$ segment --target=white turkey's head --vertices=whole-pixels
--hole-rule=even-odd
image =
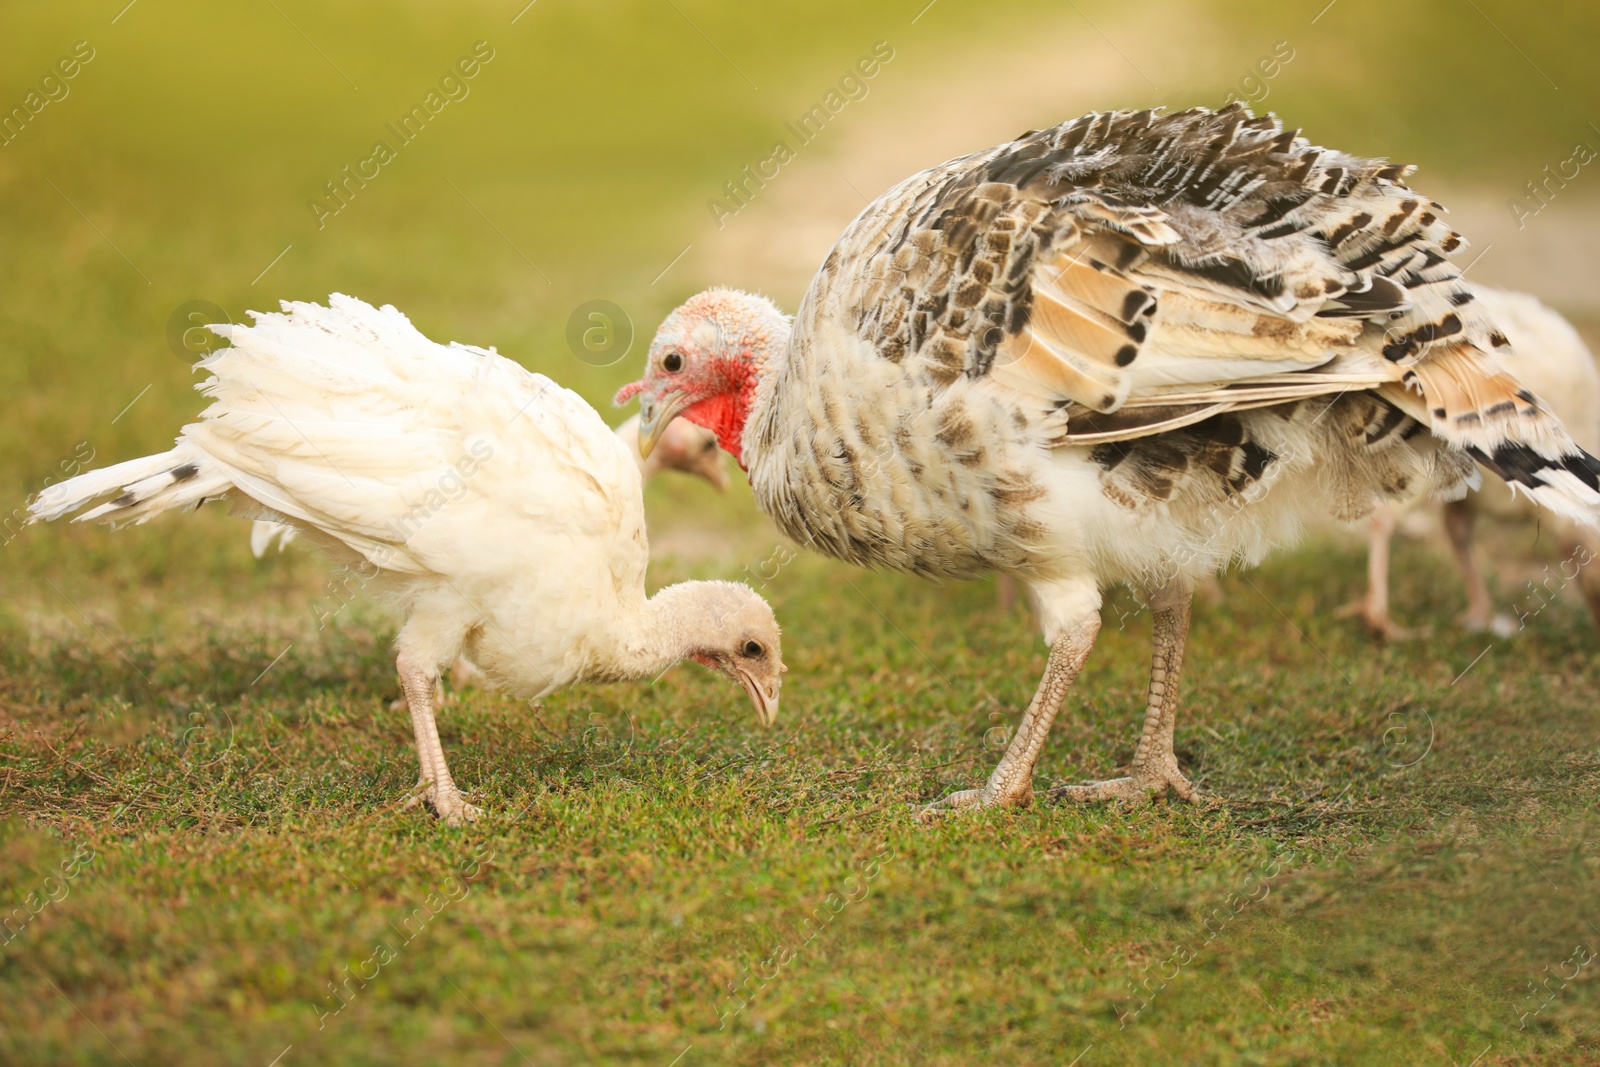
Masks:
[[[615,401],[620,404],[638,394],[640,402],[639,448],[647,457],[678,414],[714,433],[720,446],[742,463],[742,435],[767,358],[788,344],[791,321],[767,298],[730,289],[710,289],[695,296],[673,311],[661,324],[650,347],[644,378],[619,390]]]
[[[676,632],[674,640],[682,646],[682,654],[741,683],[763,724],[770,727],[777,717],[782,677],[786,670],[781,657],[780,629],[769,603],[743,583],[720,581],[692,581],[665,587],[651,601],[662,613],[659,624]]]
[[[725,492],[731,484],[724,457],[715,437],[711,432],[686,420],[675,420],[667,425],[654,449],[647,458],[639,453],[639,415],[635,414],[618,427],[616,432],[635,457],[643,478],[648,479],[662,471],[673,470],[708,480],[720,492]]]

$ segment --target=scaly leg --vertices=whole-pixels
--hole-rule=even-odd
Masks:
[[[481,811],[466,802],[453,780],[446,763],[434,716],[434,707],[438,683],[438,671],[414,667],[403,653],[396,660],[403,690],[412,718],[422,778],[426,785],[425,802],[447,825],[458,826],[475,820]]]
[[[1179,583],[1156,592],[1150,597],[1153,619],[1153,655],[1147,707],[1142,733],[1134,753],[1130,776],[1080,785],[1057,787],[1051,795],[1082,802],[1115,799],[1135,801],[1170,788],[1185,800],[1193,801],[1197,795],[1193,784],[1181,773],[1173,748],[1179,677],[1188,628],[1192,590]]]
[[[1388,639],[1405,639],[1413,636],[1411,632],[1394,624],[1389,611],[1389,569],[1391,544],[1397,523],[1395,511],[1389,504],[1379,504],[1374,510],[1369,525],[1368,574],[1367,590],[1362,598],[1339,609],[1339,616],[1359,616],[1364,626],[1375,635]]]
[[[1054,641],[1044,674],[1035,695],[1005,753],[983,788],[955,792],[928,806],[923,812],[944,808],[1007,806],[1026,806],[1033,797],[1033,769],[1066,693],[1081,670],[1093,646],[1100,627],[1098,612],[1087,616],[1068,628]]]
[[[1444,527],[1461,573],[1467,597],[1467,609],[1460,619],[1461,625],[1470,632],[1480,632],[1487,629],[1501,637],[1511,637],[1518,629],[1517,623],[1508,616],[1495,614],[1485,581],[1473,554],[1473,537],[1476,513],[1470,497],[1445,504],[1443,511]]]

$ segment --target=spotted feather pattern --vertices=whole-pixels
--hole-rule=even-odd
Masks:
[[[872,203],[836,243],[796,315],[794,351],[844,330],[898,374],[894,379],[932,410],[954,389],[971,408],[979,387],[1042,447],[1091,446],[1097,461],[1126,453],[1124,461],[1107,466],[1102,488],[1110,499],[1166,501],[1183,479],[1208,478],[1208,492],[1225,496],[1263,461],[1249,449],[1258,411],[1335,411],[1337,427],[1353,421],[1362,431],[1330,440],[1323,425],[1307,438],[1346,454],[1323,458],[1348,484],[1334,511],[1358,513],[1364,500],[1467,477],[1462,463],[1442,461],[1433,438],[1522,486],[1547,505],[1592,521],[1600,504],[1600,464],[1576,448],[1545,405],[1483,355],[1506,343],[1450,257],[1464,242],[1443,220],[1444,208],[1406,186],[1409,167],[1320,148],[1278,122],[1237,105],[1220,110],[1097,112],[916,174]],[[1373,450],[1392,436],[1411,457],[1373,465]],[[1025,465],[997,439],[990,459]],[[1104,446],[1141,441],[1119,453]]]

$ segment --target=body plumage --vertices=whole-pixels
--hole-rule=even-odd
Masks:
[[[429,804],[451,822],[473,816],[447,771],[433,718],[438,671],[465,652],[490,678],[521,696],[536,697],[577,682],[650,678],[690,656],[741,682],[765,722],[776,713],[781,665],[776,622],[767,604],[743,584],[689,581],[646,596],[647,543],[638,465],[620,440],[581,397],[487,349],[431,342],[397,311],[335,294],[328,307],[286,302],[283,314],[257,314],[253,326],[213,327],[231,342],[198,364],[211,375],[199,387],[213,402],[166,453],[136,459],[52,485],[30,505],[34,521],[56,519],[110,496],[77,518],[114,524],[141,523],[163,512],[223,499],[236,516],[288,524],[405,611],[396,659],[413,720]]]
[[[1192,578],[1232,561],[1253,562],[1309,519],[1360,517],[1381,500],[1460,496],[1486,467],[1547,507],[1590,523],[1600,514],[1600,463],[1576,447],[1546,405],[1485,355],[1507,343],[1450,257],[1463,243],[1442,221],[1443,209],[1404,184],[1410,168],[1324,149],[1238,105],[1217,111],[1095,113],[917,173],[879,197],[846,229],[816,274],[791,325],[769,301],[724,289],[698,294],[670,315],[657,332],[640,392],[643,445],[679,412],[715,432],[748,469],[758,503],[796,541],[852,563],[962,579],[996,568],[1030,583],[1053,657],[1023,728],[985,788],[955,795],[954,803],[1021,803],[1031,795],[1031,766],[1060,699],[1094,641],[1103,586],[1125,581],[1152,599],[1157,645],[1144,731],[1130,777],[1078,789],[1080,799],[1191,789],[1171,754],[1171,728]]]

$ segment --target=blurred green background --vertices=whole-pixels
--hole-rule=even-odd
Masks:
[[[601,400],[630,364],[599,373],[572,359],[564,335],[571,310],[592,297],[619,302],[644,334],[684,295],[711,281],[769,288],[792,306],[818,243],[734,275],[722,244],[782,245],[786,223],[834,235],[862,203],[822,201],[816,217],[772,216],[805,198],[782,187],[821,183],[841,152],[869,156],[849,178],[866,197],[913,169],[1094,108],[1219,103],[1231,91],[1259,100],[1324,144],[1421,163],[1420,188],[1465,190],[1509,221],[1505,202],[1584,139],[1600,147],[1599,4],[1478,2],[1138,4],[938,3],[750,5],[674,2],[417,5],[252,3],[236,7],[141,0],[119,14],[119,4],[7,5],[0,106],[15,106],[78,40],[96,55],[1,153],[0,378],[14,412],[0,429],[0,477],[14,494],[28,491],[72,443],[90,435],[112,453],[154,446],[193,406],[185,367],[168,352],[163,331],[174,308],[191,299],[211,300],[235,316],[282,298],[319,299],[336,290],[399,306],[432,336],[491,344]],[[719,232],[705,204],[741,167],[768,156],[773,141],[881,39],[896,55],[826,132]],[[369,155],[374,141],[480,39],[496,57],[340,214],[319,230],[307,204],[340,169]],[[1529,230],[1555,231],[1593,214],[1587,170]],[[1249,80],[1282,40],[1295,56],[1259,89]],[[108,421],[148,383],[137,418]],[[1550,234],[1521,232],[1516,243],[1534,246]],[[686,245],[692,253],[651,284]]]
[[[1359,584],[1360,558],[1337,538],[1282,557],[1198,617],[1179,752],[1224,799],[1217,808],[1004,812],[922,829],[900,807],[978,780],[994,754],[982,738],[1026,702],[1042,660],[1027,618],[997,613],[987,586],[946,589],[804,559],[771,585],[792,667],[783,737],[758,736],[726,686],[684,668],[654,687],[578,689],[535,709],[465,693],[441,717],[455,769],[497,817],[464,837],[384,808],[416,779],[386,650],[393,619],[367,604],[318,632],[310,610],[329,574],[308,551],[252,560],[243,524],[206,512],[133,530],[0,527],[0,913],[26,898],[78,841],[96,844],[94,872],[0,949],[0,1058],[11,1062],[680,1063],[1078,1062],[1600,1062],[1593,969],[1522,1029],[1525,989],[1592,937],[1597,657],[1581,610],[1562,600],[1515,649],[1496,651],[1455,687],[1483,642],[1447,630],[1458,596],[1449,568],[1421,546],[1400,547],[1396,600],[1439,623],[1435,639],[1380,651],[1328,611]],[[744,4],[692,1],[110,3],[0,6],[0,114],[22,106],[80,41],[94,56],[0,147],[0,523],[87,444],[99,465],[161,449],[200,406],[187,356],[167,335],[175,311],[204,300],[232,315],[338,291],[398,307],[432,338],[488,345],[608,406],[667,310],[709,283],[765,290],[792,310],[831,240],[868,199],[913,170],[1094,109],[1250,100],[1326,145],[1421,164],[1413,184],[1451,206],[1478,280],[1534,290],[1590,331],[1600,319],[1600,170],[1589,164],[1518,225],[1526,184],[1600,140],[1600,4],[1488,0],[1154,3],[982,1]],[[648,487],[655,582],[750,573],[777,540],[745,493],[665,478]],[[1127,755],[1147,646],[1109,627],[1077,708],[1064,715],[1040,781],[1100,774]],[[724,1032],[710,1004],[761,960],[775,936],[887,843],[902,857],[815,955]],[[314,1023],[324,986],[484,842],[498,849],[493,870],[325,1034]],[[1132,983],[1180,946],[1267,856],[1298,873],[1123,1032]],[[729,202],[723,185],[760,160],[881,41],[893,57],[745,206]],[[494,56],[406,146],[387,130],[481,41]],[[617,304],[635,334],[631,350],[594,355],[569,342],[573,313],[594,299]],[[382,139],[398,154],[320,226],[308,203]],[[1393,716],[1444,740],[1415,773],[1392,760]],[[1496,581],[1502,602],[1543,562],[1535,560]]]

